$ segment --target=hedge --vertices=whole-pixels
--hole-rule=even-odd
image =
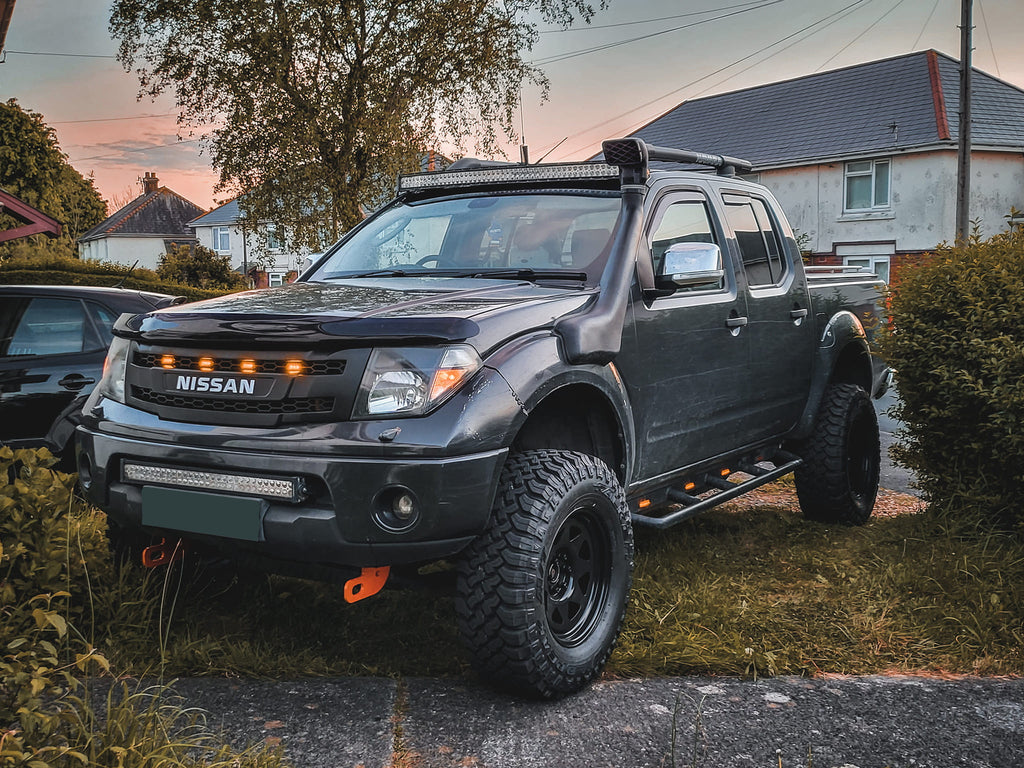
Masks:
[[[984,520],[1024,530],[1024,323],[1024,229],[1018,227],[983,241],[977,235],[955,246],[941,246],[918,266],[905,271],[890,292],[892,323],[882,338],[882,352],[896,371],[901,402],[895,414],[905,424],[904,444],[894,450],[897,460],[915,472],[919,487],[931,508],[957,516]]]

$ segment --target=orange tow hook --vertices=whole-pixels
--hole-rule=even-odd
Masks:
[[[360,576],[350,579],[344,583],[344,598],[346,602],[353,603],[368,598],[380,592],[389,577],[390,566],[376,567],[362,568]]]
[[[153,568],[179,561],[183,558],[185,550],[185,544],[183,540],[178,540],[172,545],[165,539],[161,539],[160,543],[146,547],[142,553],[142,565],[147,568]]]

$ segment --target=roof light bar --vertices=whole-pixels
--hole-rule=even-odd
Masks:
[[[617,179],[620,175],[618,169],[609,165],[597,163],[575,163],[571,164],[529,165],[512,165],[471,170],[432,172],[399,176],[399,192],[433,188],[508,183],[521,183],[581,179]]]
[[[300,500],[305,493],[302,481],[298,478],[290,478],[284,479],[201,471],[125,462],[123,466],[123,478],[128,481],[195,490],[200,489],[232,492],[251,495],[292,500]]]

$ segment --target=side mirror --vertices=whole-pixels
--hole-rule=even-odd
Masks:
[[[673,243],[665,252],[662,267],[656,281],[659,288],[689,288],[712,289],[724,287],[724,271],[721,250],[716,244],[699,242]]]

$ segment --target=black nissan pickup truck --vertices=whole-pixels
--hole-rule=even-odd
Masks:
[[[444,172],[403,176],[395,200],[354,228],[290,287],[242,293],[119,319],[101,383],[87,402],[78,435],[79,480],[88,497],[108,514],[114,536],[156,536],[142,556],[150,563],[166,562],[177,540],[279,573],[339,581],[349,602],[371,596],[390,578],[414,575],[423,564],[445,559],[455,570],[460,635],[484,678],[521,694],[553,698],[580,689],[599,673],[617,638],[631,587],[634,524],[663,528],[793,471],[804,515],[825,523],[862,524],[873,511],[879,472],[878,426],[870,398],[885,393],[889,373],[869,351],[878,316],[879,279],[844,268],[805,268],[779,204],[764,187],[737,178],[751,166],[734,158],[650,146],[635,138],[604,142],[604,163],[520,165],[463,159]]]

